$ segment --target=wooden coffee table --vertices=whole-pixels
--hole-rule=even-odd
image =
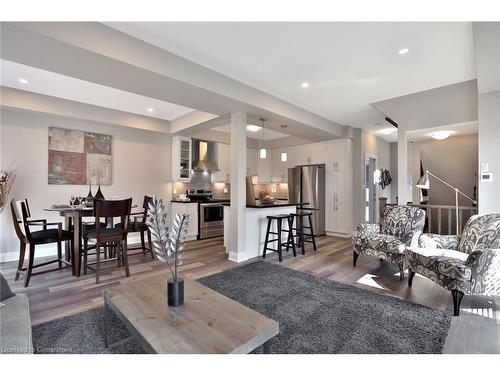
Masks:
[[[269,353],[271,339],[279,333],[279,323],[249,308],[238,303],[191,279],[184,278],[184,289],[185,303],[178,307],[168,307],[166,300],[166,280],[170,274],[166,273],[160,275],[134,281],[107,289],[103,291],[106,312],[105,323],[105,343],[108,348],[108,309],[111,308],[148,353],[248,353],[260,346],[264,346],[264,353]]]

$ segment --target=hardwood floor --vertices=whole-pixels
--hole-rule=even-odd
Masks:
[[[295,258],[291,254],[286,254],[282,263],[278,263],[277,254],[273,253],[265,257],[267,261],[297,270],[405,300],[440,309],[452,310],[452,303],[450,293],[432,282],[417,275],[414,280],[412,288],[407,288],[407,279],[399,281],[398,266],[371,257],[359,256],[356,268],[352,267],[352,245],[350,239],[324,236],[317,239],[318,252],[314,253],[311,246],[307,248],[305,256],[299,255]],[[36,324],[103,305],[102,290],[111,285],[123,284],[159,273],[166,266],[152,260],[150,256],[140,254],[129,257],[131,277],[126,279],[123,268],[117,268],[115,263],[105,265],[99,286],[95,284],[95,276],[92,272],[79,278],[72,277],[69,269],[33,276],[29,288],[23,288],[21,280],[14,282],[16,264],[12,262],[0,264],[0,269],[9,282],[14,292],[27,293],[30,301],[32,324]],[[462,303],[462,311],[460,317],[454,317],[444,349],[444,353],[500,353],[500,300],[496,298],[489,298],[465,296]],[[188,277],[197,278],[220,272],[226,269],[240,265],[227,260],[222,239],[218,238],[187,243],[184,263],[181,267],[181,273]]]

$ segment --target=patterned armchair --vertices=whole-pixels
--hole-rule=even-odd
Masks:
[[[419,208],[408,206],[387,206],[382,213],[381,221],[380,225],[376,224],[358,224],[357,231],[353,235],[352,240],[354,245],[353,258],[353,266],[356,266],[357,259],[360,254],[372,256],[398,264],[400,271],[400,279],[403,280],[404,276],[404,253],[406,246],[417,247],[418,238],[423,229],[425,222],[425,211]]]
[[[408,283],[410,287],[415,273],[425,276],[446,289],[451,290],[454,306],[454,315],[459,316],[460,304],[464,294],[495,295],[500,295],[500,213],[484,215],[475,215],[469,218],[461,236],[449,235],[424,234],[419,237],[418,248],[409,249],[405,250],[405,257],[410,271]]]

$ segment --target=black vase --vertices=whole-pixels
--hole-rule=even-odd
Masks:
[[[167,301],[169,306],[181,306],[184,302],[184,282],[182,278],[179,278],[175,281],[171,279],[167,281]]]
[[[100,184],[99,182],[98,189],[95,195],[95,199],[103,200],[105,199],[103,194],[102,193],[100,186]]]
[[[91,201],[93,197],[91,190],[91,184],[89,181],[89,191],[87,197],[87,199]]]

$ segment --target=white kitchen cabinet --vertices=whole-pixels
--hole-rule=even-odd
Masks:
[[[353,155],[352,144],[352,140],[345,138],[344,139],[332,140],[333,141],[322,142],[323,145],[320,148],[326,147],[323,149],[325,160],[326,168],[328,172],[339,171],[352,171],[352,161]]]
[[[311,161],[311,152],[312,148],[311,143],[307,145],[302,145],[294,146],[289,148],[289,159],[292,166],[312,164]]]
[[[177,181],[190,181],[190,174],[192,162],[192,147],[191,138],[176,136],[172,138],[172,180]]]
[[[273,149],[272,158],[272,182],[279,183],[286,183],[288,180],[288,169],[290,161],[288,159],[290,155],[288,149],[283,148],[279,149]],[[287,160],[282,162],[281,157],[282,153],[287,153]]]
[[[177,213],[182,214],[189,214],[189,220],[187,230],[187,234],[186,236],[187,240],[193,240],[197,238],[198,234],[198,203],[186,203],[172,202],[171,210],[173,219]]]
[[[258,155],[258,183],[271,183],[272,181],[272,156],[273,152],[271,149],[267,149],[267,157],[264,159],[260,158],[260,155]]]
[[[230,182],[230,171],[231,167],[230,158],[230,145],[222,143],[217,143],[217,159],[218,171],[212,173],[212,182]]]
[[[349,235],[352,227],[352,183],[353,185],[352,173],[348,172],[327,172],[325,176],[325,229],[328,234],[345,235]]]
[[[246,175],[251,176],[258,175],[258,151],[257,149],[247,148],[247,168]]]

